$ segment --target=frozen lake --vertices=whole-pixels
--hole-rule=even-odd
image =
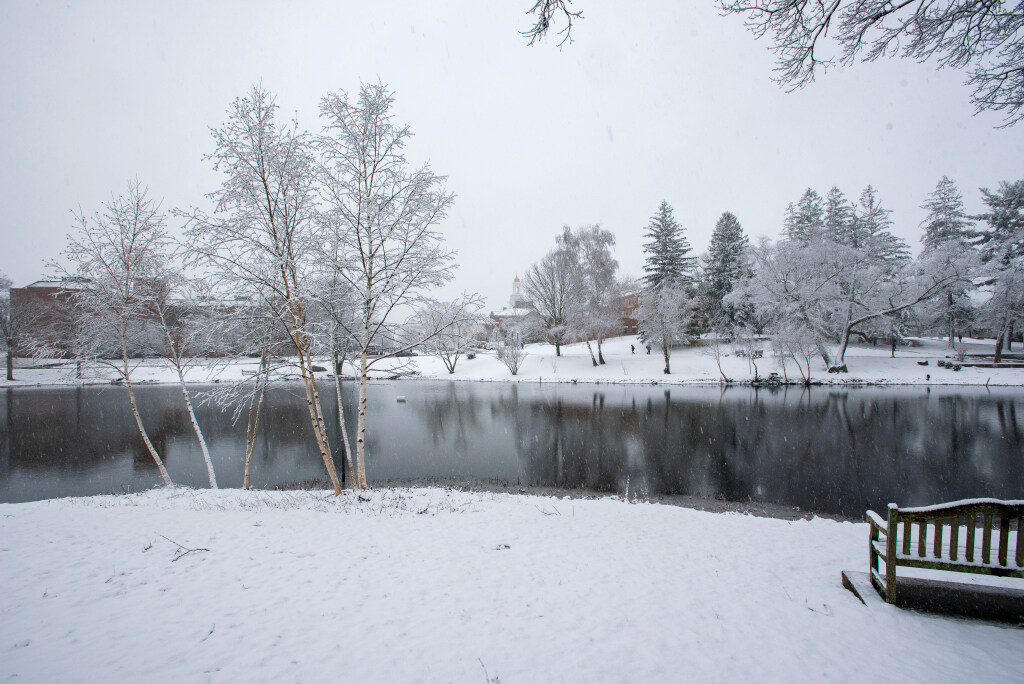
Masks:
[[[909,506],[970,497],[1024,498],[1024,391],[976,388],[796,388],[766,389],[632,385],[582,385],[401,381],[370,384],[367,471],[372,484],[437,478],[474,479],[622,492],[628,479],[631,492],[690,494],[736,501],[759,501],[860,518],[865,507],[882,507],[891,500]],[[0,390],[0,502],[142,490],[160,483],[159,476],[137,432],[122,387]],[[254,487],[266,488],[326,478],[313,444],[301,384],[281,386],[270,393],[252,473]],[[175,482],[203,488],[207,478],[178,388],[163,385],[139,387],[137,393],[144,421]],[[241,485],[245,422],[232,428],[229,414],[205,406],[199,412],[221,486]],[[351,429],[354,434],[355,383],[345,383]],[[322,388],[326,416],[336,416],[332,385]],[[340,471],[340,441],[337,429],[330,433]]]

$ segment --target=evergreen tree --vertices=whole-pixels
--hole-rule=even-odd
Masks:
[[[967,247],[969,239],[975,235],[970,217],[965,214],[962,195],[954,181],[944,175],[934,190],[921,206],[930,213],[921,224],[924,232],[922,240],[926,251],[935,250],[946,244],[953,244],[960,248]],[[958,332],[973,322],[974,308],[968,293],[969,289],[966,284],[960,283],[947,289],[944,296],[938,298],[921,312],[925,326],[938,328],[947,338],[948,347],[954,348],[954,340]]]
[[[657,290],[665,285],[674,283],[688,286],[692,284],[692,272],[696,261],[695,257],[687,256],[691,248],[683,233],[683,229],[674,218],[672,207],[664,200],[659,207],[657,214],[652,216],[645,235],[650,240],[642,246],[646,255],[644,267],[645,274],[642,279],[649,290]]]
[[[1024,179],[1009,183],[1001,180],[998,191],[993,192],[985,188],[981,189],[983,200],[990,210],[986,213],[975,217],[988,223],[990,229],[983,234],[982,239],[985,246],[986,258],[996,256],[1006,261],[1024,256]]]
[[[1004,343],[1009,348],[1017,324],[1024,316],[1024,179],[1010,183],[1002,181],[997,191],[993,192],[985,188],[981,189],[983,200],[990,211],[975,218],[988,222],[989,229],[981,234],[982,258],[986,264],[986,279],[990,284],[990,297],[983,310],[986,320],[996,337],[995,362],[1001,362]]]
[[[873,258],[894,266],[910,260],[909,248],[904,240],[892,234],[891,210],[883,208],[874,188],[869,184],[861,194],[859,207],[855,217],[854,233],[856,242],[852,245],[860,248],[867,247]]]
[[[964,210],[962,195],[954,181],[944,175],[934,190],[920,207],[930,212],[921,225],[924,231],[923,242],[926,249],[933,249],[949,241],[965,242],[971,235],[971,222]]]
[[[783,232],[786,239],[805,245],[809,243],[818,236],[824,229],[824,210],[820,196],[813,189],[808,188],[795,206],[791,203],[787,206]]]
[[[723,305],[723,298],[731,292],[736,281],[747,272],[746,251],[749,246],[749,241],[735,215],[728,211],[723,213],[717,222],[712,235],[708,254],[705,260],[702,294],[704,315],[711,328],[718,329],[733,322],[735,315],[733,308]]]
[[[858,234],[857,225],[855,218],[855,206],[849,201],[838,187],[833,186],[826,197],[823,222],[826,234],[833,241],[855,247],[860,246],[861,238]]]

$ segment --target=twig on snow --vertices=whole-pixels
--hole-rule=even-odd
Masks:
[[[208,552],[211,550],[207,548],[189,548],[161,534],[157,535],[161,537],[178,547],[175,553],[175,557],[171,560],[174,562],[192,553],[201,552]]]

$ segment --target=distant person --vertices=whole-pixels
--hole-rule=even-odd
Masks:
[[[631,354],[635,354],[635,345],[631,344]]]
[[[647,343],[646,348],[647,355],[650,355],[651,351],[651,345]]]

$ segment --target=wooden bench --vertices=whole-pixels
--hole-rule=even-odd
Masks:
[[[895,504],[889,503],[887,521],[872,511],[867,511],[867,520],[870,524],[869,563],[871,582],[888,603],[895,603],[897,592],[896,570],[898,566],[980,574],[1002,577],[1024,578],[1024,539],[1021,534],[1024,523],[1024,501],[1004,501],[993,499],[973,499],[917,508],[900,508]],[[884,576],[879,567],[879,561],[885,562]],[[981,534],[977,534],[979,518]]]

